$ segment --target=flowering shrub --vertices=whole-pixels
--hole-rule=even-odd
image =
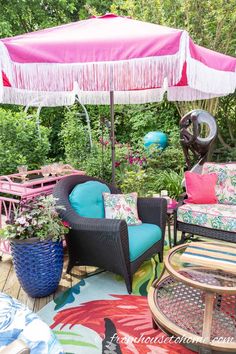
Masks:
[[[145,196],[146,194],[146,185],[147,175],[143,169],[139,168],[139,170],[135,171],[126,171],[124,175],[123,181],[121,185],[122,192],[125,193],[138,192],[139,197],[140,196]]]
[[[20,239],[39,238],[40,240],[44,240],[50,238],[54,241],[61,240],[63,236],[69,231],[68,225],[64,224],[61,220],[55,208],[56,205],[53,196],[41,196],[30,200],[22,201],[19,206],[19,207],[14,213],[4,229],[0,230],[0,237],[6,239]]]
[[[119,185],[123,185],[127,177],[127,173],[131,172],[135,173],[133,174],[139,173],[140,170],[146,166],[146,157],[141,154],[139,150],[133,151],[131,148],[128,144],[118,144],[121,145],[116,148],[116,160],[115,164],[116,170],[116,179]],[[123,154],[121,154],[121,149],[123,148]],[[124,150],[125,146],[126,150]]]

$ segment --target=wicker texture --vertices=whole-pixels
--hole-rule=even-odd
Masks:
[[[54,242],[50,240],[41,241],[32,239],[30,240],[16,241],[18,240],[11,241],[11,245],[14,267],[19,281],[22,287],[29,296],[34,297],[42,297],[47,296],[55,292],[60,281],[63,267],[63,247],[62,242]]]
[[[57,201],[58,205],[62,205],[66,210],[59,210],[61,217],[70,224],[71,228],[70,232],[66,236],[69,255],[69,263],[67,271],[69,273],[74,265],[87,265],[99,267],[123,276],[125,280],[128,292],[132,292],[132,275],[138,268],[142,264],[145,259],[149,258],[154,254],[158,253],[160,258],[163,259],[163,249],[165,232],[166,216],[166,208],[167,210],[166,200],[154,198],[138,198],[138,213],[141,220],[146,223],[152,223],[160,226],[162,231],[162,239],[145,252],[145,253],[133,262],[129,261],[129,251],[128,230],[126,222],[123,220],[99,219],[85,218],[79,216],[72,208],[69,201],[69,194],[76,185],[91,180],[98,181],[107,184],[113,194],[121,193],[118,189],[98,179],[88,176],[71,176],[62,180],[55,186],[53,194]]]
[[[170,321],[175,324],[180,328],[188,332],[191,339],[191,334],[200,336],[200,337],[204,335],[203,330],[203,322],[205,306],[205,291],[186,285],[173,278],[172,276],[168,276],[158,284],[155,292],[157,309]],[[236,342],[236,313],[235,315],[236,300],[235,295],[216,295],[213,308],[213,318],[211,334],[211,340],[218,338],[232,338],[232,342]],[[200,274],[204,279],[204,275],[209,278],[209,274]],[[194,271],[190,276],[195,277]],[[202,279],[202,283],[207,280]]]

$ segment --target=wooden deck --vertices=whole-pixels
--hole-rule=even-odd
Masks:
[[[59,286],[56,292],[49,296],[42,298],[32,298],[27,295],[21,287],[16,276],[13,265],[11,257],[12,256],[4,255],[0,264],[0,291],[9,295],[17,299],[29,307],[32,311],[37,312],[60,293],[64,291],[79,282],[82,277],[96,270],[96,267],[74,267],[72,276],[65,273],[68,260],[68,258],[65,254],[63,273]]]

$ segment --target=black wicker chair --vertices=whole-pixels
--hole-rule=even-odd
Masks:
[[[163,251],[166,221],[166,216],[167,204],[165,199],[161,198],[138,198],[138,211],[140,219],[144,222],[159,225],[162,232],[162,238],[138,258],[131,263],[129,259],[129,248],[127,224],[124,220],[98,219],[80,217],[71,207],[68,197],[73,188],[78,184],[88,181],[98,181],[107,184],[110,189],[111,193],[118,194],[119,190],[110,185],[105,182],[93,177],[76,175],[66,177],[55,186],[53,194],[57,200],[57,204],[63,206],[66,210],[58,210],[63,220],[68,222],[71,227],[70,231],[66,236],[66,240],[68,248],[69,260],[67,271],[69,273],[74,265],[81,265],[96,266],[123,276],[129,293],[132,291],[132,276],[142,263],[145,260],[158,253],[160,261],[163,262]]]

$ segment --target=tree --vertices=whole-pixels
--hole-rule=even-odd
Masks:
[[[97,0],[92,1],[80,0],[23,0],[11,0],[11,3],[7,0],[0,0],[0,6],[1,10],[0,15],[0,37],[3,37],[16,35],[62,24],[87,18],[92,14],[102,14],[107,11],[109,11],[112,1],[108,0],[102,2]]]

